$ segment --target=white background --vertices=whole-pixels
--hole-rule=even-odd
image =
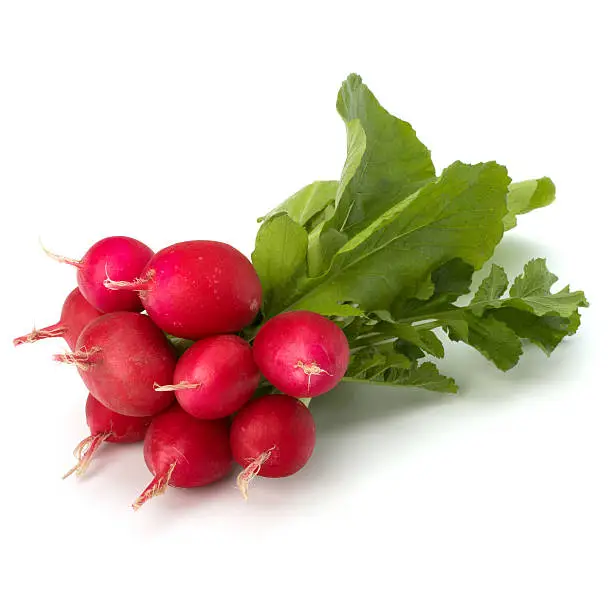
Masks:
[[[610,198],[610,42],[604,2],[283,2],[12,2],[0,3],[0,127],[2,436],[1,609],[15,611],[57,607],[64,612],[110,610],[221,610],[611,611],[612,607],[612,406],[609,398]],[[544,256],[563,282],[585,290],[593,306],[584,313],[582,329],[549,359],[534,348],[513,371],[503,374],[470,349],[452,345],[442,368],[462,385],[458,396],[346,386],[312,403],[319,433],[316,452],[308,466],[292,479],[257,481],[246,505],[229,481],[197,491],[172,490],[134,514],[129,505],[149,479],[139,446],[103,449],[86,479],[61,481],[75,443],[87,434],[82,411],[86,394],[75,371],[49,360],[64,344],[54,340],[13,350],[11,337],[56,321],[64,295],[75,285],[74,271],[46,259],[38,247],[39,235],[51,249],[78,258],[96,239],[115,234],[133,235],[156,249],[181,239],[206,238],[228,241],[249,254],[257,231],[255,218],[313,179],[338,177],[344,160],[344,126],[335,111],[335,96],[344,76],[358,71],[388,110],[410,121],[432,151],[438,170],[458,158],[469,163],[493,159],[506,164],[515,180],[548,174],[557,182],[558,202],[523,219],[501,245],[497,259],[514,275],[531,256]]]

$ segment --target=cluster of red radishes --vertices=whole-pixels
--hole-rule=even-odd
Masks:
[[[156,253],[139,241],[126,237],[109,237],[94,244],[80,261],[51,255],[76,267],[78,284],[65,301],[59,323],[15,339],[15,345],[50,337],[64,337],[72,352],[55,355],[54,360],[75,365],[90,393],[86,405],[86,417],[91,434],[74,449],[78,464],[66,474],[82,474],[103,442],[126,443],[144,440],[144,459],[154,478],[133,504],[134,510],[168,487],[201,487],[227,476],[235,460],[243,469],[236,481],[244,496],[253,476],[282,477],[295,473],[307,463],[315,444],[315,423],[308,408],[300,399],[324,394],[338,383],[348,367],[349,349],[345,335],[335,323],[316,313],[300,311],[279,314],[256,328],[252,347],[241,331],[252,325],[261,310],[262,288],[254,267],[244,255],[227,244],[211,241],[188,241],[169,246]],[[178,338],[194,341],[181,355],[172,341]]]

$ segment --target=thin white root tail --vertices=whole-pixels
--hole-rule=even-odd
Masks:
[[[67,472],[62,478],[65,479],[74,473],[79,477],[85,473],[95,453],[96,453],[100,446],[111,434],[110,432],[90,436],[81,441],[74,450],[73,453],[77,461],[76,465]]]
[[[317,376],[324,374],[331,376],[329,372],[319,367],[316,362],[306,363],[300,360],[295,364],[294,368],[299,368],[308,376],[307,388],[310,392],[311,380],[312,375]]]
[[[277,447],[273,446],[262,453],[238,474],[236,481],[237,486],[243,497],[246,501],[248,498],[248,488],[250,483],[259,473],[262,467],[269,459],[273,451]]]
[[[150,274],[146,277],[142,278],[136,278],[131,281],[113,280],[109,277],[108,269],[105,267],[106,274],[106,278],[103,282],[104,287],[110,290],[122,290],[145,291],[149,289],[151,284],[152,274]]]
[[[134,511],[138,510],[146,502],[156,496],[163,495],[168,487],[173,472],[177,464],[176,460],[169,468],[166,473],[160,476],[156,476],[135,501],[132,505]]]
[[[83,349],[70,353],[57,354],[53,356],[53,360],[59,362],[71,365],[74,365],[78,368],[85,371],[89,369],[93,363],[92,357],[101,350],[99,347],[94,347],[88,351]]]
[[[78,260],[62,256],[52,252],[46,248],[39,237],[39,243],[42,249],[47,256],[56,261],[60,263],[65,263],[77,267],[81,267],[82,263],[80,260]]]
[[[159,385],[156,383],[154,383],[154,387],[155,391],[163,392],[167,392],[181,390],[197,389],[201,387],[201,383],[191,383],[187,381],[182,381],[177,384],[169,385]]]

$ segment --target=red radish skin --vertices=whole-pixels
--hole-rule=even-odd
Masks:
[[[137,417],[121,415],[108,409],[90,394],[86,402],[86,419],[91,435],[81,441],[74,451],[74,455],[77,460],[77,464],[63,476],[64,480],[75,472],[77,476],[82,476],[87,469],[94,455],[104,442],[122,444],[133,443],[143,440],[147,429],[151,422],[151,417]]]
[[[225,243],[201,240],[178,243],[161,250],[151,259],[139,278],[130,283],[120,282],[112,277],[104,283],[108,289],[131,289],[139,291],[142,302],[149,316],[164,331],[178,337],[197,340],[209,335],[235,332],[250,324],[257,314],[261,304],[262,290],[260,281],[250,261],[236,249]]]
[[[59,322],[53,325],[40,329],[35,329],[29,334],[14,339],[13,343],[16,346],[26,343],[31,343],[42,339],[54,337],[60,337],[64,338],[71,350],[75,350],[77,339],[81,332],[88,323],[101,316],[102,313],[91,305],[82,295],[78,288],[75,288],[67,297],[63,305]]]
[[[176,404],[167,411],[154,418],[146,434],[144,446],[145,461],[154,478],[132,506],[135,511],[152,497],[163,494],[168,486],[183,488],[201,487],[222,479],[230,472],[232,459],[229,441],[229,419],[207,420],[197,419],[188,414]]]
[[[46,251],[48,255],[61,262],[70,264],[77,268],[77,280],[79,289],[87,301],[100,311],[105,313],[121,311],[141,312],[144,308],[138,295],[129,290],[114,291],[106,288],[103,284],[108,278],[112,278],[116,281],[130,281],[141,274],[144,268],[154,253],[148,246],[133,238],[122,236],[114,236],[100,240],[90,247],[81,260],[69,259]]]
[[[260,379],[259,371],[254,361],[251,348],[245,340],[233,335],[219,335],[202,339],[191,346],[179,359],[175,369],[173,385],[157,388],[157,391],[174,391],[177,401],[184,410],[196,418],[205,419],[218,419],[229,415],[241,408],[254,394]]]
[[[300,470],[308,461],[314,449],[316,438],[315,423],[310,411],[300,400],[284,395],[267,395],[251,401],[237,413],[232,423],[230,433],[230,443],[233,457],[244,469],[237,478],[237,485],[246,500],[249,482],[257,475],[273,478],[289,476]]]
[[[54,360],[76,365],[81,376],[91,394],[108,408],[123,415],[142,417],[151,416],[168,407],[175,400],[172,393],[156,393],[154,384],[171,384],[177,355],[164,335],[147,316],[138,313],[120,312],[104,315],[90,323],[79,336],[77,343],[79,348],[76,352],[56,355]]]
[[[277,315],[264,324],[255,338],[253,348],[255,360],[265,378],[282,392],[294,397],[308,398],[317,396],[327,392],[337,385],[345,374],[350,358],[349,345],[345,335],[337,325],[321,315],[307,311],[295,311]]]

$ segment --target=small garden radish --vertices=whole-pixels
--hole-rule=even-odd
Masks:
[[[253,346],[255,360],[265,378],[282,392],[294,397],[306,398],[320,395],[335,387],[345,374],[350,358],[349,345],[345,335],[337,325],[321,315],[307,311],[294,311],[278,315],[269,320],[256,335]]]
[[[59,322],[53,325],[39,329],[35,329],[29,334],[15,338],[13,342],[15,346],[26,343],[31,343],[45,338],[58,337],[63,337],[72,350],[76,349],[76,344],[78,337],[85,326],[93,320],[101,316],[102,313],[91,305],[82,295],[78,288],[75,288],[67,297],[63,305]]]
[[[105,282],[105,288],[121,290],[131,289],[139,292],[143,304],[149,316],[162,330],[177,337],[197,340],[209,335],[239,331],[251,323],[257,314],[261,303],[262,288],[254,268],[247,258],[231,246],[220,242],[199,240],[179,243],[163,249],[154,255],[139,277],[129,283],[112,276]]]
[[[188,414],[175,404],[167,411],[154,418],[146,434],[144,448],[145,461],[154,478],[133,504],[134,511],[138,509],[148,500],[155,496],[163,494],[168,486],[184,488],[200,487],[221,479],[227,475],[231,469],[232,459],[229,441],[229,419],[209,420],[199,420]]]
[[[138,312],[142,311],[143,307],[138,295],[131,291],[111,291],[104,286],[104,281],[110,277],[119,281],[128,281],[140,275],[143,269],[154,253],[148,246],[133,238],[121,236],[114,236],[100,240],[90,247],[81,260],[72,259],[56,255],[47,251],[48,255],[60,262],[76,266],[78,287],[85,298],[89,303],[102,312],[131,311]]]
[[[264,396],[251,401],[238,412],[233,420],[230,432],[230,441],[233,459],[244,468],[237,478],[238,486],[246,500],[248,486],[251,480],[257,475],[274,478],[292,475],[302,468],[308,461],[314,449],[316,436],[314,419],[306,406],[300,401],[289,396],[272,394]]]
[[[172,385],[157,387],[156,391],[174,391],[177,400],[181,407],[194,417],[205,419],[216,419],[230,415],[244,405],[251,397],[257,388],[260,377],[259,371],[253,359],[251,348],[245,340],[233,335],[219,335],[202,339],[191,346],[179,359],[174,372],[174,381]]]
[[[71,353],[55,355],[54,360],[76,365],[82,378],[91,394],[109,409],[128,416],[146,417],[155,414],[168,407],[175,400],[172,393],[155,393],[154,384],[171,384],[177,356],[164,335],[146,315],[128,312],[118,312],[100,316],[84,328],[77,341],[78,350]]]
[[[94,455],[104,442],[121,444],[137,442],[143,440],[147,429],[151,421],[150,417],[137,417],[121,415],[108,409],[90,394],[86,402],[86,419],[91,435],[81,441],[74,450],[74,454],[77,459],[77,464],[64,475],[64,479],[74,473],[78,476],[84,475]]]

